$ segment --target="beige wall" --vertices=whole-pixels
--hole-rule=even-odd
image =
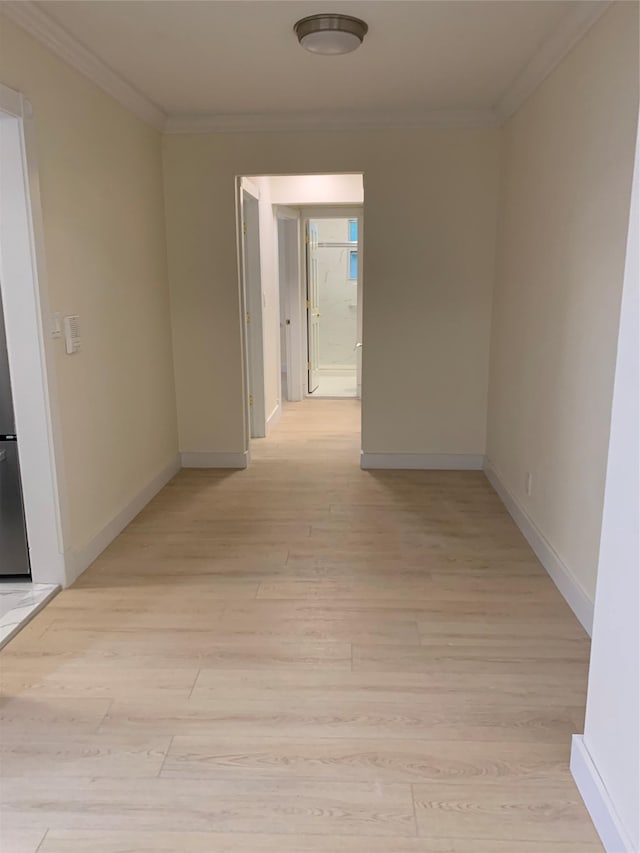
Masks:
[[[504,128],[503,192],[492,335],[487,454],[502,481],[551,544],[592,601],[594,595],[628,213],[638,92],[638,6],[633,3],[617,3],[611,8]],[[533,474],[533,489],[530,498],[525,493],[526,471]]]
[[[272,200],[274,204],[302,205],[329,204],[362,204],[364,195],[363,177],[359,174],[324,175],[310,174],[308,175],[287,175],[271,176],[270,181]]]
[[[236,452],[244,450],[234,187],[235,175],[364,172],[366,230],[363,261],[367,287],[364,299],[363,443],[369,452],[484,453],[485,442],[489,333],[494,257],[500,133],[495,129],[433,130],[435,129],[343,132],[214,134],[164,137],[164,152],[169,268],[172,305],[180,438],[182,451]]]
[[[72,551],[80,550],[177,456],[177,441],[169,305],[166,271],[160,137],[86,79],[0,15],[0,82],[27,95],[35,113],[50,310],[80,315],[84,349],[77,356],[65,356],[63,340],[56,342],[55,368],[60,404],[65,486],[69,511],[69,541],[64,546]]]

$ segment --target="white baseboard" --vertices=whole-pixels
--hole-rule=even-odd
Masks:
[[[121,532],[163,487],[171,480],[180,469],[180,459],[177,457],[145,486],[130,502],[85,545],[68,553],[66,564],[66,586],[71,585],[94,561],[102,552]]]
[[[282,416],[282,407],[279,402],[269,416],[266,421],[266,433],[268,436],[273,427],[278,423]]]
[[[63,586],[68,573],[67,568],[70,557],[68,552],[52,554],[48,560],[36,563],[32,562],[32,581],[35,583],[42,583]]]
[[[637,853],[621,823],[610,797],[587,748],[582,735],[573,735],[571,752],[570,769],[582,798],[607,853]]]
[[[594,604],[563,560],[527,512],[504,484],[490,461],[486,459],[484,468],[485,474],[536,555],[590,637],[592,629]]]
[[[357,370],[355,362],[353,365],[321,365],[318,369],[318,374],[328,376],[335,375],[349,375],[356,374]]]
[[[180,453],[182,468],[222,468],[243,469],[247,468],[249,460],[249,454],[247,450],[243,452],[184,452]]]
[[[365,470],[379,469],[414,470],[482,470],[484,457],[480,454],[434,454],[412,453],[372,453],[362,451],[361,456],[361,468]]]

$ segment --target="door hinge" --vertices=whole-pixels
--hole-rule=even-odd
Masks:
[[[247,325],[250,324],[251,321],[250,314],[249,312],[246,312],[246,321]]]
[[[311,363],[309,360],[307,363],[307,370],[311,370]]]
[[[243,234],[247,235],[247,222],[245,221],[244,220],[242,226],[243,230]]]
[[[309,240],[309,234],[307,231],[305,234],[305,244],[308,245],[310,241]]]
[[[249,395],[249,405],[252,406],[253,406],[253,395]]]
[[[309,300],[306,300],[306,307],[308,311],[311,307],[311,304]]]

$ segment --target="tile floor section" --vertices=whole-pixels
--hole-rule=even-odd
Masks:
[[[312,398],[319,397],[357,397],[357,384],[356,371],[351,372],[341,371],[332,372],[333,371],[319,371],[319,383],[318,387],[311,396]]]
[[[40,584],[29,582],[6,581],[8,582],[0,582],[0,648],[6,644],[58,591],[59,587],[52,584]]]

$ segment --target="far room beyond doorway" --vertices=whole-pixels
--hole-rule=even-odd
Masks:
[[[309,175],[246,176],[238,178],[239,235],[241,271],[241,297],[244,309],[245,362],[247,421],[251,438],[265,437],[281,416],[284,401],[294,402],[316,397],[361,398],[363,265],[362,258],[364,188],[362,174]]]

